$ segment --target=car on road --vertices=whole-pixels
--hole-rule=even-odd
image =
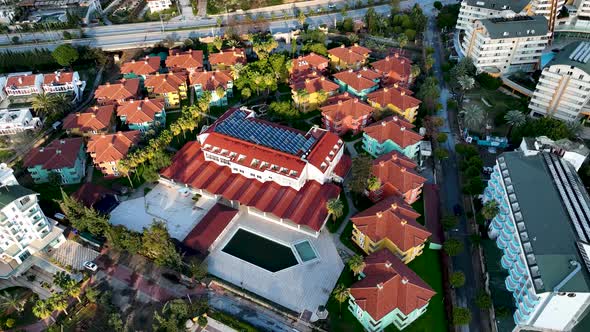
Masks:
[[[336,5],[332,3],[329,3],[328,6],[328,8],[332,9],[336,8]]]
[[[84,268],[85,268],[93,272],[96,272],[98,268],[98,267],[94,262],[90,261],[87,261],[83,263]]]
[[[459,204],[455,204],[453,208],[453,213],[454,211],[455,216],[461,216],[463,212],[462,208]]]

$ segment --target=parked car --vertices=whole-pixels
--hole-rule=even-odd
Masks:
[[[90,261],[87,261],[83,263],[84,268],[85,268],[93,272],[97,271],[98,267],[95,263]]]

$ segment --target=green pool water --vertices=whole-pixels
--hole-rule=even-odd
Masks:
[[[276,272],[281,270],[299,264],[291,248],[240,228],[222,250],[224,252],[267,270],[271,272]]]
[[[295,244],[295,248],[297,251],[302,261],[305,262],[315,259],[317,257],[311,245],[308,241],[306,241]]]

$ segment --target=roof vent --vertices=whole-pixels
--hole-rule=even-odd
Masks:
[[[395,203],[391,204],[392,211],[393,210],[397,210],[398,206],[398,204],[396,203]]]
[[[401,170],[400,170],[402,173],[406,172],[407,168],[406,170],[406,167],[401,167]]]
[[[403,126],[399,129],[402,131],[405,131],[406,129],[407,128]]]
[[[380,218],[383,216],[382,212],[377,212],[376,215],[379,219]]]
[[[409,281],[406,277],[402,277],[401,281],[403,285],[404,284],[405,285],[406,283],[407,285]]]
[[[393,119],[395,122],[399,121],[399,120],[398,116],[394,116]]]
[[[386,164],[382,161],[380,161],[379,164],[380,167],[382,167]]]
[[[398,159],[398,155],[394,153],[393,155],[392,153],[392,158],[391,159],[395,161],[396,160]]]
[[[403,226],[407,224],[407,220],[403,219],[402,218],[400,222],[402,226]]]

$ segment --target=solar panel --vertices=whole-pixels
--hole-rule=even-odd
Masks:
[[[226,135],[291,154],[295,155],[301,152],[307,151],[315,142],[315,138],[311,137],[307,138],[300,133],[271,125],[260,121],[255,121],[248,118],[246,112],[240,111],[236,111],[215,126],[215,131]]]

